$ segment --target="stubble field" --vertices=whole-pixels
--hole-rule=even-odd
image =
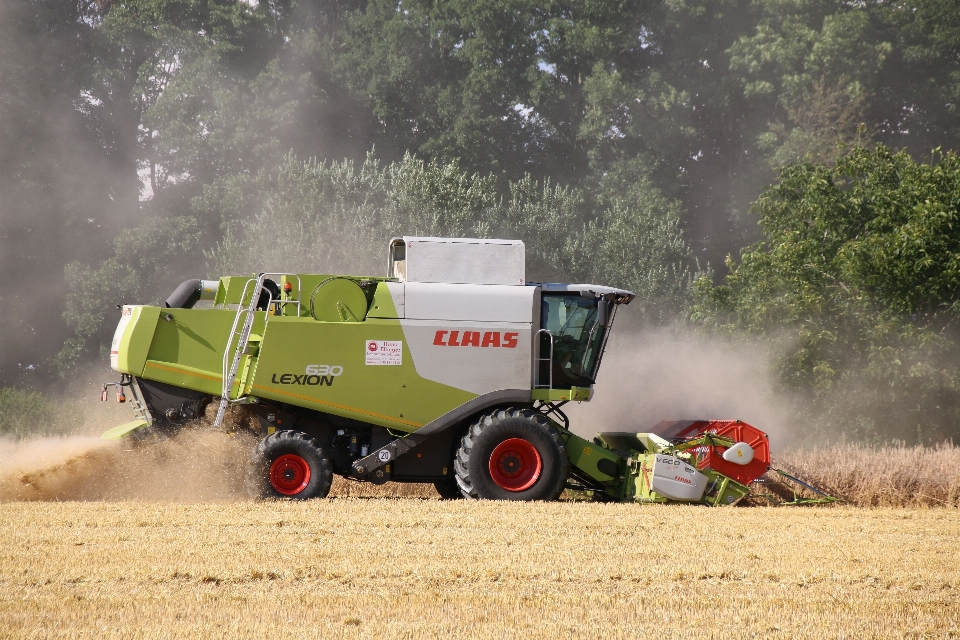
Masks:
[[[637,638],[648,637],[779,638],[960,638],[960,513],[953,509],[771,508],[709,508],[563,502],[547,504],[481,503],[415,498],[352,498],[297,503],[11,502],[0,505],[0,637],[35,638],[419,638]]]
[[[330,499],[304,503],[247,501],[241,480],[251,443],[222,433],[200,432],[136,451],[87,438],[41,441],[0,447],[0,638],[597,638],[960,638],[960,447],[870,449],[843,447],[781,455],[776,462],[844,499],[844,506],[802,508],[757,506],[718,508],[572,502],[541,504],[441,501],[430,485],[364,485],[336,479]]]

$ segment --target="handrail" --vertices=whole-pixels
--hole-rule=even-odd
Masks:
[[[535,336],[536,346],[537,378],[535,382],[535,388],[542,388],[553,389],[552,378],[554,347],[554,337],[551,331],[547,329],[541,329],[536,332]],[[549,356],[546,358],[542,358],[540,334],[546,334],[549,338]],[[540,376],[541,364],[547,362],[548,379],[548,383],[546,387],[541,383]]]
[[[228,405],[231,401],[230,397],[242,357],[248,347],[260,296],[264,288],[264,282],[268,276],[296,277],[298,284],[298,295],[302,293],[302,284],[298,274],[278,273],[262,273],[256,279],[248,279],[241,294],[236,315],[227,339],[222,362],[222,392],[214,426],[221,426]],[[268,296],[263,331],[264,335],[270,318],[270,309],[274,302],[281,304],[297,303],[297,317],[302,313],[301,300],[280,300],[274,301],[272,292],[267,288]],[[232,359],[228,366],[228,355],[235,336],[238,336],[237,327],[243,317],[243,323]],[[252,282],[254,285],[248,305],[244,308],[243,303]]]

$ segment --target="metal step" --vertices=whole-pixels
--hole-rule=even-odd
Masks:
[[[255,279],[248,280],[244,288],[224,353],[222,372],[222,392],[215,420],[213,426],[221,426],[227,408],[231,402],[236,402],[242,398],[242,387],[237,398],[231,399],[230,395],[238,373],[243,356],[249,344],[256,311],[261,293],[264,289],[264,282],[268,276],[292,277],[297,279],[297,300],[274,300],[272,292],[267,288],[268,300],[263,333],[266,334],[266,326],[269,321],[271,308],[275,302],[282,304],[296,304],[298,317],[301,309],[300,302],[302,296],[301,283],[298,275],[285,273],[262,273]],[[243,302],[252,283],[253,288],[248,306],[244,307]],[[232,357],[228,360],[231,345],[236,337],[238,339]],[[238,333],[237,328],[242,318],[242,325]]]

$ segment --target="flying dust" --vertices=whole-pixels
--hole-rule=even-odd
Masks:
[[[106,441],[93,437],[46,438],[16,442],[8,440],[0,441],[0,502],[19,501],[116,501],[228,502],[250,499],[244,484],[244,474],[256,441],[251,433],[240,431],[231,433],[206,427],[182,430],[174,437],[155,444],[133,447],[131,441]],[[371,497],[439,498],[432,485],[391,483],[379,486],[334,477],[330,497]]]
[[[129,441],[107,441],[86,437],[51,438],[0,445],[0,500],[151,500],[206,501],[235,500],[244,497],[243,474],[252,446],[252,437],[202,429],[194,431],[185,431],[177,436],[152,446],[132,447]]]
[[[564,407],[571,420],[571,428],[581,436],[591,438],[599,431],[645,432],[662,420],[705,419],[740,419],[768,433],[773,448],[782,450],[791,440],[789,404],[781,393],[775,390],[775,375],[771,368],[769,353],[759,345],[733,344],[721,338],[705,336],[670,328],[637,330],[628,326],[618,333],[616,327],[605,352],[592,402]]]
[[[213,402],[207,408],[207,414],[199,425],[186,427],[173,437],[154,444],[135,446],[132,440],[101,440],[99,433],[132,418],[128,405],[99,401],[100,381],[112,377],[113,373],[95,370],[76,377],[60,400],[64,411],[78,416],[75,435],[23,439],[0,438],[0,501],[126,501],[223,502],[249,499],[244,482],[245,472],[257,439],[245,426],[249,419],[237,406],[228,411],[223,429],[212,427],[216,406]],[[389,483],[379,486],[351,481],[335,476],[330,495],[336,497],[396,497],[439,498],[432,485]]]

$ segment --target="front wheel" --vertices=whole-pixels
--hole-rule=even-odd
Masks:
[[[468,433],[463,438],[454,462],[457,482],[465,497],[484,499],[517,500],[556,500],[563,491],[569,468],[569,462],[564,444],[558,432],[544,416],[531,409],[510,408],[497,410],[482,416],[470,426]]]
[[[246,484],[251,496],[257,498],[279,498],[306,499],[327,497],[332,481],[332,467],[329,459],[314,438],[305,433],[296,431],[278,431],[261,440],[254,453],[247,471]]]

